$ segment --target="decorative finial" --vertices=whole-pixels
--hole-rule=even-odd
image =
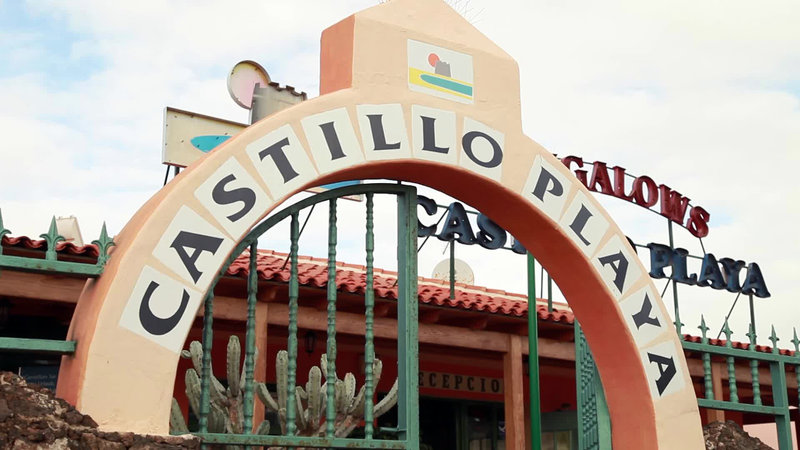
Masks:
[[[702,316],[701,314],[701,323],[699,327],[697,327],[701,330],[702,336],[702,342],[704,343],[708,343],[707,332],[709,329],[706,325],[703,314]]]
[[[755,329],[754,324],[751,323],[749,326],[749,332],[745,335],[750,338],[750,348],[751,350],[755,350],[757,334]]]
[[[4,228],[1,209],[0,212],[0,241],[2,241],[3,236],[11,233],[11,231],[5,228]],[[2,253],[2,247],[0,244],[0,256]]]
[[[723,333],[725,334],[726,338],[726,347],[732,347],[731,337],[732,335],[732,331],[729,326],[728,320],[726,319],[723,326]]]
[[[769,338],[772,343],[772,353],[779,353],[779,349],[778,348],[777,343],[780,339],[777,336],[775,330],[774,325],[772,325],[770,338]]]
[[[39,235],[46,241],[47,249],[45,259],[50,260],[57,260],[56,246],[59,241],[65,241],[64,237],[58,234],[56,223],[56,219],[54,215],[51,220],[50,228],[48,233]]]
[[[98,250],[97,266],[104,266],[109,258],[108,251],[110,247],[116,245],[110,237],[108,236],[105,221],[103,223],[99,239],[92,241],[92,244],[97,245]]]

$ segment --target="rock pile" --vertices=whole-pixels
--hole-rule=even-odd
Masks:
[[[9,372],[0,372],[0,448],[16,450],[128,450],[179,450],[200,449],[199,440],[189,437],[165,436],[144,436],[131,433],[102,432],[97,429],[97,425],[90,416],[82,414],[65,401],[55,397],[52,391],[36,385],[29,385],[21,377]]]
[[[749,435],[736,423],[731,421],[724,422],[712,422],[704,427],[704,434],[707,450],[774,450],[766,445],[760,440]]]

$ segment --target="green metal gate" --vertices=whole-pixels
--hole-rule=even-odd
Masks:
[[[238,244],[210,287],[204,303],[202,358],[194,363],[200,373],[199,428],[194,434],[200,437],[204,444],[219,444],[253,446],[332,448],[385,448],[418,450],[419,446],[418,359],[418,314],[416,244],[417,225],[416,210],[416,188],[399,184],[363,184],[328,191],[303,200],[271,216],[257,226]],[[337,418],[336,401],[340,399],[336,391],[336,319],[337,297],[336,271],[337,231],[337,200],[342,197],[363,194],[366,198],[365,251],[366,255],[365,330],[364,356],[365,372],[363,413],[365,426],[363,439],[334,436],[334,424]],[[258,238],[285,219],[290,220],[290,254],[288,260],[290,271],[288,302],[289,306],[286,392],[277,393],[285,407],[280,410],[281,417],[285,417],[285,430],[281,436],[253,433],[255,342],[255,313],[258,285],[257,270]],[[298,408],[302,409],[302,405],[293,401],[303,391],[296,381],[298,344],[297,331],[298,293],[299,215],[300,211],[326,201],[329,206],[328,246],[327,319],[326,367],[322,370],[326,389],[322,391],[324,406],[319,424],[325,428],[324,436],[297,436]],[[397,427],[387,431],[397,434],[393,440],[376,440],[373,423],[374,391],[373,365],[375,358],[373,328],[374,317],[373,260],[375,246],[374,233],[374,199],[375,195],[391,195],[397,198],[398,334]],[[244,422],[241,433],[210,432],[210,420],[216,420],[212,416],[212,397],[220,394],[211,370],[213,328],[214,288],[231,264],[249,248],[249,263],[245,354],[242,381],[243,402],[241,406]]]
[[[576,388],[578,408],[578,450],[611,450],[611,423],[602,385],[594,360],[587,341],[577,320],[574,323],[575,336]]]

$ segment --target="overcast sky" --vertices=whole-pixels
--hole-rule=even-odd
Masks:
[[[798,1],[701,1],[619,2],[471,0],[463,15],[520,62],[524,131],[554,153],[606,161],[673,187],[710,212],[710,234],[704,241],[706,252],[759,263],[773,298],[756,300],[759,334],[765,338],[774,322],[786,346],[799,316],[800,193],[795,174],[800,155],[800,7]],[[354,12],[377,3],[371,0],[222,2],[200,1],[0,1],[0,154],[3,160],[0,205],[6,226],[16,235],[35,236],[45,231],[52,215],[77,215],[86,241],[94,240],[103,221],[116,234],[140,205],[162,185],[165,167],[160,164],[163,107],[170,106],[243,122],[248,113],[231,102],[224,85],[227,72],[238,60],[253,59],[265,66],[274,81],[292,85],[314,97],[318,92],[319,35],[324,28]],[[458,254],[472,264],[478,284],[524,293],[524,257],[458,246]],[[701,311],[717,330],[735,295],[706,288],[680,287],[683,321],[694,333]],[[601,198],[624,231],[638,242],[668,242],[665,219],[615,199]],[[433,264],[443,258],[444,243],[431,241],[421,255],[420,274],[428,276]],[[741,299],[733,315],[738,339],[745,339],[746,299]],[[701,253],[696,238],[676,227],[676,241],[696,255]],[[673,304],[670,292],[663,301]]]

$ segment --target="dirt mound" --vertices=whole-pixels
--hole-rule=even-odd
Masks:
[[[704,427],[704,434],[707,450],[773,450],[772,447],[765,445],[762,441],[747,434],[739,425],[732,421],[726,421],[725,423],[719,422],[712,422]]]
[[[130,433],[103,432],[98,430],[95,422],[90,416],[82,414],[65,401],[55,397],[52,391],[37,385],[29,385],[21,377],[9,372],[0,372],[0,449],[26,450],[53,449],[86,450],[176,450],[199,449],[199,441],[194,438],[188,438],[173,436],[143,436]]]

